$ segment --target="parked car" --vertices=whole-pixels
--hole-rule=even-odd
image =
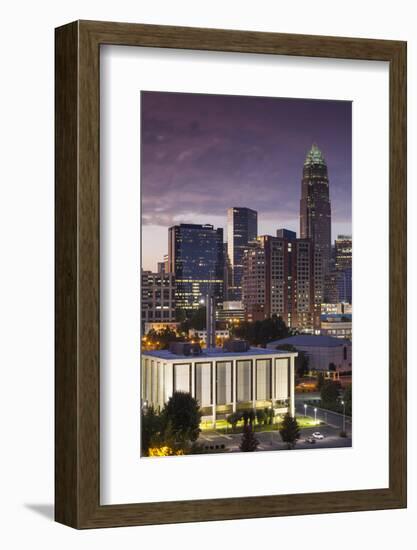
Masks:
[[[316,439],[313,437],[308,437],[308,439],[307,437],[305,441],[308,443],[313,444],[317,443],[316,442]]]
[[[324,439],[323,433],[322,435],[320,432],[314,432],[312,435],[312,437],[318,440],[320,440]]]

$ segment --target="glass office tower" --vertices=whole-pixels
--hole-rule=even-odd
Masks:
[[[223,228],[214,229],[213,225],[181,224],[169,228],[169,254],[168,263],[169,271],[175,274],[176,286],[176,309],[187,311],[200,308],[205,297],[210,291],[214,297],[215,305],[218,306],[223,300],[224,267],[223,242]]]
[[[227,249],[231,270],[231,284],[228,290],[228,299],[232,301],[240,301],[242,297],[243,254],[245,250],[250,242],[256,240],[258,231],[257,216],[257,212],[249,208],[239,207],[233,207],[228,209],[227,214]]]

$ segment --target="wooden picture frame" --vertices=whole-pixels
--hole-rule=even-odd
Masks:
[[[56,484],[55,521],[77,528],[89,528],[266,517],[401,508],[406,507],[406,42],[253,32],[87,21],[77,21],[56,29],[56,323],[55,480]],[[237,498],[114,505],[100,505],[99,489],[100,485],[99,448],[100,444],[99,265],[99,66],[100,46],[107,44],[282,55],[382,61],[389,62],[390,103],[389,274],[389,488],[379,489]]]

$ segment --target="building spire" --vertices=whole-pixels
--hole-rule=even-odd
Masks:
[[[319,148],[318,147],[316,143],[313,143],[311,148],[307,155],[305,160],[304,165],[326,165],[326,163],[323,154]]]

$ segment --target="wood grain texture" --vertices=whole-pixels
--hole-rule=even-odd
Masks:
[[[399,508],[406,507],[406,47],[405,42],[280,34],[102,22],[79,21],[56,29],[56,505],[56,520],[76,528],[87,528],[184,522]],[[99,55],[102,44],[109,44],[315,57],[389,61],[390,65],[390,302],[390,356],[389,360],[390,400],[389,487],[385,489],[290,495],[270,495],[255,497],[101,506],[99,497],[100,477],[100,402],[99,312],[100,294],[99,267],[99,207],[100,203],[99,180],[100,161],[99,156]]]

